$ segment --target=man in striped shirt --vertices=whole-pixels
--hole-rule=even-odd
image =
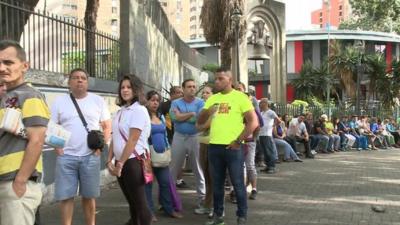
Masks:
[[[50,115],[48,108],[41,93],[25,83],[24,76],[29,68],[29,64],[26,60],[26,55],[23,49],[17,42],[4,40],[0,42],[0,79],[4,80],[7,87],[7,93],[2,97],[1,104],[2,111],[6,108],[13,108],[21,111],[23,123],[26,129],[27,138],[26,139],[4,131],[0,129],[0,225],[30,225],[34,223],[35,213],[41,201],[42,195],[40,183],[38,183],[42,171],[41,154],[48,122]]]

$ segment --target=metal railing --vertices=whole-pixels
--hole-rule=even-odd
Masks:
[[[299,115],[307,112],[311,112],[315,118],[316,118],[323,114],[328,114],[328,110],[329,110],[327,105],[319,106],[306,106],[308,107],[294,105],[273,103],[271,107],[277,114],[282,115],[287,114],[291,116]],[[384,118],[391,117],[398,118],[400,113],[400,108],[396,107],[393,109],[387,110],[389,109],[383,109],[383,107],[378,107],[374,106],[372,107],[363,107],[361,110],[361,115],[367,115],[373,117]],[[334,106],[330,106],[331,116],[336,117],[340,117],[344,115],[355,115],[357,114],[355,106],[344,107]]]
[[[19,41],[27,53],[27,57],[32,69],[61,73],[68,73],[71,69],[79,67],[89,70],[91,76],[102,79],[111,80],[116,80],[118,75],[119,67],[119,53],[120,43],[117,38],[103,32],[89,30],[82,24],[73,19],[51,14],[47,12],[35,11],[31,9],[22,3],[15,0],[0,0],[0,39],[10,39]],[[85,45],[89,41],[87,37],[91,37],[95,47],[93,49],[88,47],[94,45]]]

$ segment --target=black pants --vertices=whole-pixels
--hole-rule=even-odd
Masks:
[[[147,203],[146,199],[144,178],[141,166],[141,162],[134,158],[132,159],[128,159],[125,163],[122,170],[121,175],[118,179],[119,184],[125,197],[128,202],[129,206],[131,219],[130,220],[132,225],[150,225],[151,223],[152,215]]]
[[[297,136],[295,138],[297,142],[300,142],[304,144],[305,152],[306,150],[306,156],[309,156],[313,155],[311,153],[310,142],[309,140],[307,141],[304,139]]]

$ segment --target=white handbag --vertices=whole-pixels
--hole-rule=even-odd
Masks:
[[[18,110],[14,108],[5,108],[0,115],[0,129],[12,134],[23,138],[27,138],[26,130],[22,122],[22,113]],[[51,121],[49,121],[46,132],[45,143],[53,147],[58,148],[63,148],[70,138],[72,133],[68,131],[61,126]]]
[[[171,161],[171,151],[169,148],[164,151],[163,153],[159,153],[154,150],[153,145],[150,145],[150,151],[152,166],[155,167],[168,167]]]

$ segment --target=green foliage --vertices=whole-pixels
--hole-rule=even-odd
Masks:
[[[339,29],[347,29],[358,30],[356,29],[388,32],[395,31],[396,33],[400,33],[400,0],[350,0],[350,4],[352,9],[352,18],[340,24]]]
[[[395,106],[395,98],[399,97],[400,89],[400,61],[394,60],[392,62],[392,70],[387,73],[382,73],[377,76],[376,85],[376,89],[378,90],[378,94],[379,100],[381,100],[383,107],[387,109],[390,109]]]
[[[215,73],[215,72],[220,66],[218,64],[208,63],[210,64],[206,64],[202,66],[202,70],[205,71],[213,73]]]
[[[313,67],[311,61],[307,60],[302,66],[300,72],[299,77],[291,81],[291,84],[295,87],[296,91],[296,97],[302,100],[309,101],[314,98],[319,99],[326,99],[326,89],[327,85],[332,85],[334,88],[336,81],[332,75],[333,74],[328,74],[327,62],[325,60],[320,67]]]

